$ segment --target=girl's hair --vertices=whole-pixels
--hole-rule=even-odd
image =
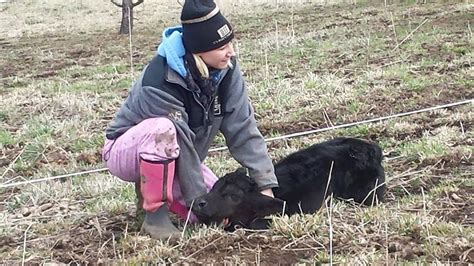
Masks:
[[[200,56],[199,56],[196,54],[192,54],[195,62],[196,66],[200,73],[202,78],[209,78],[209,71],[207,66]]]
[[[192,54],[195,62],[196,64],[196,66],[200,73],[202,78],[209,78],[209,71],[207,66],[200,56],[196,54]],[[233,67],[231,60],[229,60],[228,67],[231,68]]]

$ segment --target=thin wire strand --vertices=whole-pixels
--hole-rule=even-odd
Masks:
[[[370,123],[376,122],[380,122],[386,120],[405,116],[441,109],[462,105],[474,102],[474,99],[464,100],[464,101],[431,107],[397,114],[382,117],[355,122],[324,128],[306,131],[270,138],[265,139],[266,142],[303,136],[332,130]],[[221,148],[210,149],[209,152],[213,151],[217,151],[226,150],[228,147],[219,147]]]
[[[82,175],[100,172],[106,171],[109,169],[107,168],[98,168],[100,169],[95,169],[79,172],[67,174],[56,176],[49,177],[36,179],[25,181],[7,184],[1,184],[0,189],[3,188],[13,187],[26,184],[32,184],[34,183],[46,181],[58,179],[65,178]]]
[[[370,123],[379,122],[390,119],[436,110],[446,108],[458,106],[470,103],[474,103],[474,99],[467,100],[431,107],[387,116],[371,119],[345,124],[319,129],[311,130],[265,139],[266,142],[304,136],[316,133],[328,131],[338,129],[350,127]],[[107,171],[109,168],[100,168],[85,171],[43,178],[36,179],[14,183],[0,185],[0,189],[5,188],[14,187],[22,185],[29,184],[46,181],[83,175],[94,173]],[[227,150],[227,147],[220,147],[218,148],[214,148],[209,150],[209,152],[213,152]]]
[[[132,6],[128,9],[129,35],[129,44],[130,60],[131,76],[132,82],[133,80],[134,71],[133,60],[133,55],[132,36],[132,25],[133,21],[131,18],[131,14],[133,6]]]

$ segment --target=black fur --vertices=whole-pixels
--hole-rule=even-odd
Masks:
[[[280,187],[273,189],[276,199],[262,195],[259,191],[255,182],[247,176],[245,171],[239,170],[226,175],[218,180],[210,192],[196,200],[193,210],[201,221],[206,223],[213,222],[220,222],[225,218],[229,218],[231,224],[238,224],[243,227],[251,228],[255,222],[262,223],[258,219],[270,214],[280,213],[283,209],[283,201],[286,201],[285,213],[289,215],[297,213],[314,213],[320,208],[325,198],[332,194],[336,197],[347,199],[352,199],[356,202],[369,205],[375,202],[374,195],[374,188],[377,184],[375,195],[379,201],[383,200],[385,189],[385,177],[382,165],[382,149],[374,143],[363,140],[351,138],[337,138],[323,143],[316,144],[292,154],[275,164],[275,171]],[[327,189],[328,176],[331,176],[331,181]]]

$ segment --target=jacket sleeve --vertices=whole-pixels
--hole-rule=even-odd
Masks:
[[[257,127],[253,109],[249,101],[248,92],[237,62],[233,69],[226,74],[232,75],[227,89],[225,87],[225,105],[223,122],[221,126],[221,130],[226,140],[226,143],[232,156],[243,166],[247,168],[251,177],[256,181],[260,189],[279,187],[274,171],[274,167],[267,152],[267,147],[261,134]]]
[[[185,110],[184,104],[180,100],[161,90],[151,87],[144,87],[139,90],[139,94],[136,98],[137,103],[133,104],[139,108],[138,113],[144,114],[147,117],[165,116],[171,119],[175,125],[178,136],[178,142],[180,149],[180,154],[177,160],[177,171],[179,178],[180,186],[187,206],[190,206],[193,199],[206,193],[206,188],[201,169],[201,162],[197,152],[194,147],[195,136],[188,124],[188,116]]]

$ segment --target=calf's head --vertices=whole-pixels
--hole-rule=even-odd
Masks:
[[[232,173],[227,174],[219,179],[214,185],[209,193],[195,199],[192,210],[201,222],[206,223],[221,223],[227,218],[230,224],[239,224],[245,227],[250,227],[249,225],[256,219],[265,217],[270,214],[281,212],[283,207],[283,201],[261,194],[255,181],[248,177],[244,169],[240,169]]]

